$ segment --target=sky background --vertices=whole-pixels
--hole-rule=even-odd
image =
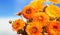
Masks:
[[[15,16],[15,13],[21,11],[23,7],[27,5],[31,0],[0,0],[0,35],[17,35],[16,32],[12,31],[11,25],[7,22],[11,19],[14,20],[19,18],[21,17]]]
[[[32,0],[0,0],[0,17],[7,17],[16,16],[14,14],[19,11],[22,11],[20,10]]]
[[[21,11],[24,6],[28,5],[31,0],[0,0],[0,35],[17,35],[16,32],[12,31],[11,25],[7,22],[11,19],[14,20],[19,18],[21,17],[15,16],[15,13]],[[56,5],[60,7],[60,4],[58,4]]]

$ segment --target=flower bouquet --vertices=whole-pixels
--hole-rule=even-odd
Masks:
[[[14,21],[9,20],[11,21],[8,22],[12,25],[12,29],[17,32],[18,35],[20,34],[25,35],[60,35],[60,9],[57,5],[56,7],[56,4],[60,4],[60,0],[32,0],[29,4],[24,7],[21,12],[16,13],[17,16],[21,16],[22,17],[22,16],[26,19],[26,23],[23,19],[23,18],[19,18]],[[52,2],[49,4],[47,4],[48,2]],[[46,4],[44,4],[45,2]]]

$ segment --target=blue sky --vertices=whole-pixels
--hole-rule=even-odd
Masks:
[[[19,11],[22,11],[20,10],[32,0],[0,0],[0,17],[4,17],[15,16],[14,14]]]
[[[28,3],[32,0],[0,0],[0,35],[17,35],[16,32],[12,30],[12,27],[9,23],[10,18],[12,20],[14,20],[20,18],[20,17],[15,16],[15,13],[22,10],[22,8],[28,4],[30,4]]]

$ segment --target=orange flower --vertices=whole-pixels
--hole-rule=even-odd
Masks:
[[[58,7],[54,5],[50,5],[46,8],[45,12],[51,17],[54,17],[55,18],[60,16],[60,11],[59,7]]]
[[[48,35],[60,35],[60,22],[56,21],[53,21],[49,22],[49,23],[46,28]]]
[[[38,0],[36,1],[31,1],[29,5],[38,10],[40,10],[38,9],[42,10],[44,6],[42,2],[40,1],[42,0]]]
[[[32,21],[36,21],[41,22],[43,26],[47,25],[48,20],[49,22],[49,17],[46,13],[42,12],[37,12],[39,13],[35,13],[35,14]]]
[[[56,3],[54,4],[60,3],[60,0],[47,0],[54,3]]]
[[[36,10],[30,6],[25,6],[22,11],[22,14],[25,18],[29,19],[33,17],[33,13],[37,11]]]
[[[23,28],[25,25],[24,21],[22,19],[19,19],[15,20],[12,24],[12,26],[13,30],[18,31],[18,30]]]
[[[43,35],[41,34],[42,30],[42,25],[38,22],[31,22],[31,24],[30,22],[28,26],[27,24],[26,30],[27,34],[30,35]]]

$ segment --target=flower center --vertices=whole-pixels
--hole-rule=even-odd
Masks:
[[[16,28],[18,28],[20,24],[18,22],[16,25]]]
[[[58,27],[57,26],[53,26],[54,29],[58,29]]]
[[[36,33],[37,32],[37,28],[35,27],[33,27],[31,31],[33,32],[31,33]]]
[[[26,10],[26,13],[29,14],[31,13],[31,9],[30,8]]]
[[[43,21],[43,16],[40,16],[39,19],[41,21]]]
[[[19,26],[19,23],[17,23],[17,26]]]

